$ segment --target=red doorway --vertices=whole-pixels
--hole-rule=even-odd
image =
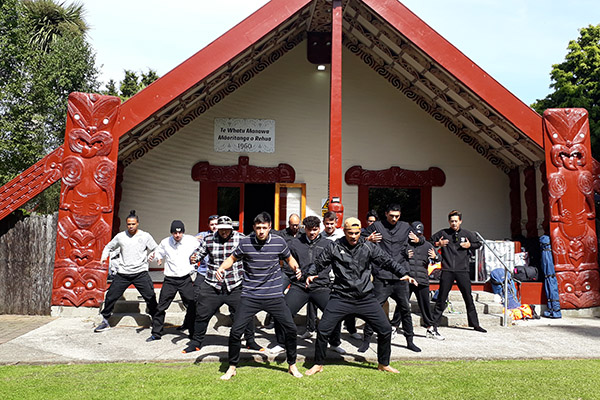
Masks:
[[[406,170],[399,167],[394,167],[384,170],[366,170],[359,166],[353,166],[346,171],[345,176],[345,180],[348,185],[358,185],[358,217],[364,225],[366,222],[366,215],[369,210],[369,196],[371,189],[379,188],[400,189],[418,189],[418,196],[420,204],[420,219],[424,225],[426,238],[431,236],[431,228],[432,186],[443,186],[445,182],[445,175],[443,171],[436,167],[432,167],[425,171],[420,171]]]

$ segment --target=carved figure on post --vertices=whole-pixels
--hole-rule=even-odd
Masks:
[[[556,276],[558,281],[561,308],[582,308],[600,305],[600,276],[597,263],[597,242],[594,222],[595,218],[595,211],[593,199],[593,181],[588,118],[585,109],[549,109],[544,112],[544,123],[546,158],[551,226],[552,247],[555,261]]]
[[[103,300],[106,287],[107,269],[100,262],[101,251],[111,238],[111,228],[114,199],[114,189],[116,173],[117,149],[112,134],[112,129],[117,120],[120,99],[112,96],[102,96],[93,94],[73,93],[69,96],[65,151],[62,166],[62,184],[59,211],[52,304],[74,306],[99,306]]]

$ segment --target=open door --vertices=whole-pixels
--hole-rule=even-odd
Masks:
[[[285,229],[287,225],[287,221],[290,214],[295,213],[300,216],[300,219],[303,220],[305,216],[306,200],[306,183],[275,183],[275,204],[273,229],[280,230]]]

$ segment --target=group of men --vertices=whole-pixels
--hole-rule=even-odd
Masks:
[[[437,258],[437,251],[423,238],[423,224],[417,221],[411,225],[400,220],[400,206],[392,204],[387,209],[383,221],[368,215],[369,225],[363,230],[359,219],[349,218],[344,221],[343,230],[336,228],[336,213],[325,213],[322,232],[319,218],[311,215],[303,220],[304,230],[300,230],[300,218],[294,214],[290,216],[290,226],[282,231],[271,231],[271,216],[264,211],[255,217],[251,234],[246,236],[234,230],[231,218],[221,215],[211,227],[211,232],[197,236],[185,235],[184,223],[176,220],[171,223],[171,235],[157,245],[149,234],[138,229],[139,221],[133,210],[127,218],[127,230],[116,235],[103,251],[102,262],[119,247],[122,260],[107,294],[102,312],[103,320],[96,328],[96,333],[110,328],[108,321],[117,300],[130,284],[134,285],[147,303],[152,320],[152,334],[146,341],[161,340],[165,312],[178,292],[187,310],[182,329],[188,329],[191,340],[183,352],[188,353],[200,350],[211,318],[224,303],[228,305],[234,319],[229,338],[229,368],[221,379],[228,380],[236,375],[240,356],[242,334],[249,349],[263,351],[254,338],[254,316],[260,311],[265,311],[273,318],[277,343],[275,349],[286,352],[289,373],[297,378],[302,376],[296,365],[297,328],[292,317],[305,305],[313,304],[323,312],[318,328],[315,349],[315,365],[305,373],[311,375],[322,371],[328,345],[340,354],[347,353],[341,346],[340,333],[342,320],[352,330],[355,316],[366,321],[361,351],[367,350],[373,332],[377,333],[378,368],[383,371],[398,372],[390,364],[392,325],[382,306],[390,296],[396,301],[398,316],[391,321],[400,320],[409,351],[421,351],[414,343],[409,297],[412,290],[416,293],[429,337],[443,339],[437,330],[451,286],[456,280],[467,306],[469,325],[482,332],[486,331],[479,325],[470,289],[468,260],[470,248],[477,248],[480,244],[472,233],[461,228],[462,216],[457,210],[449,214],[450,227],[432,235],[432,241],[442,252],[442,271],[439,294],[433,312],[429,309],[427,266],[430,260]],[[165,279],[157,304],[148,270],[148,259],[164,263]],[[199,273],[196,282],[192,283],[193,272]],[[199,264],[204,275],[195,271]]]

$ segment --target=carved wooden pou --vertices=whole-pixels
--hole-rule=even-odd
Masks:
[[[71,93],[68,100],[68,112],[62,168],[62,177],[52,300],[53,305],[98,307],[102,303],[106,288],[107,266],[100,263],[101,252],[111,238],[118,143],[111,133],[117,120],[120,99],[115,97],[80,93]]]
[[[568,309],[591,307],[600,305],[600,277],[597,261],[597,241],[595,229],[595,213],[593,197],[593,182],[589,127],[587,110],[582,109],[549,109],[544,112],[543,119],[550,215],[550,233],[561,307]]]

